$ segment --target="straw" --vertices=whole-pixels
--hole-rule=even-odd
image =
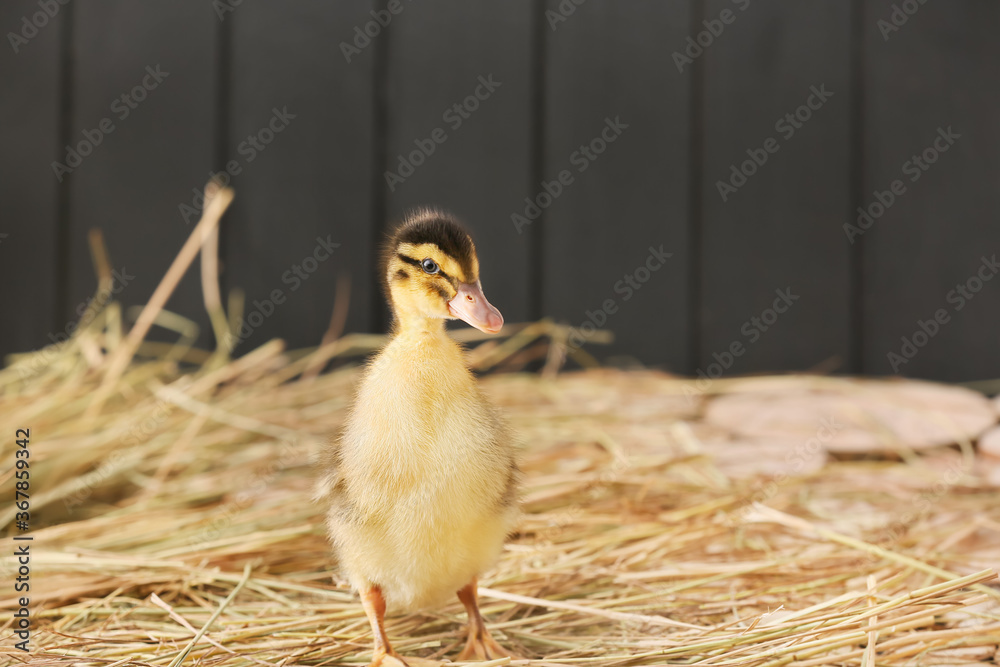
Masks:
[[[463,329],[455,330],[486,394],[505,415],[521,449],[523,517],[495,566],[481,576],[480,603],[495,638],[521,658],[482,664],[541,665],[869,666],[888,664],[952,665],[992,659],[1000,648],[1000,606],[995,566],[1000,558],[1000,504],[997,491],[975,468],[974,435],[956,430],[954,446],[873,452],[868,458],[836,460],[804,470],[793,463],[810,435],[798,431],[774,442],[748,439],[706,418],[714,402],[756,391],[837,392],[868,397],[885,383],[809,376],[718,380],[690,392],[693,380],[653,371],[593,368],[590,353],[571,346],[572,328],[545,320],[507,324],[498,338]],[[224,310],[211,234],[227,201],[216,198],[131,330],[122,331],[121,304],[109,300],[64,344],[13,357],[0,375],[0,431],[31,428],[31,655],[15,649],[11,611],[19,605],[12,587],[0,594],[0,658],[5,664],[207,666],[366,665],[371,658],[371,634],[359,601],[337,569],[325,528],[324,506],[311,502],[316,460],[345,423],[365,356],[386,341],[380,334],[341,334],[347,307],[346,283],[341,283],[327,334],[314,349],[288,351],[278,339],[231,359],[224,339],[242,309],[240,295],[230,293]],[[465,640],[464,612],[457,598],[437,608],[389,616],[386,629],[395,648],[415,665],[454,659]],[[191,320],[163,309],[167,296],[201,248],[204,298],[216,331],[216,350],[190,348]],[[91,235],[100,291],[110,286],[110,262],[97,233]],[[187,333],[172,345],[141,340],[155,321]],[[10,551],[0,556],[0,571],[11,581],[20,565]],[[15,444],[0,440],[3,470],[15,470]],[[0,522],[11,535],[17,508],[0,505]],[[534,361],[543,373],[498,373]],[[12,498],[14,477],[8,472],[3,483]],[[953,463],[963,474],[945,479]],[[611,340],[600,331],[587,342]]]
[[[147,333],[188,267],[196,256],[201,246],[210,236],[233,198],[233,191],[210,183],[205,190],[205,204],[202,217],[156,289],[123,343],[115,350],[108,363],[108,367],[88,409],[87,417],[92,417],[98,413],[132,358],[140,343]]]

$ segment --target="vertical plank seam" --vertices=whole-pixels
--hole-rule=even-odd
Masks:
[[[701,362],[704,323],[703,292],[702,277],[705,260],[703,256],[704,211],[703,202],[704,138],[704,120],[705,58],[693,63],[689,93],[689,203],[688,254],[688,327],[689,331],[688,350],[688,369],[682,369],[690,374],[695,373]],[[695,35],[701,30],[705,9],[705,0],[691,0],[689,21],[691,27],[690,34]]]
[[[213,116],[213,160],[216,173],[225,171],[231,144],[230,138],[231,128],[233,88],[233,31],[232,22],[239,20],[239,12],[233,12],[224,20],[218,20],[215,32],[215,90]],[[222,267],[231,266],[229,254],[231,250],[230,234],[237,232],[231,223],[234,214],[230,213],[230,225],[224,218],[220,223],[218,253]],[[228,294],[232,287],[229,283],[231,273],[222,271],[219,277],[223,295]],[[237,199],[235,210],[237,219],[240,208]]]
[[[71,238],[70,187],[73,175],[70,171],[57,185],[57,197],[54,251],[55,268],[54,296],[50,331],[61,330],[61,321],[69,316],[69,271]],[[55,159],[59,163],[65,158],[62,152],[72,141],[74,102],[74,42],[75,4],[69,3],[62,10],[59,32],[59,93],[60,101],[56,131],[58,138]]]
[[[853,218],[853,212],[863,205],[863,194],[865,181],[864,162],[865,157],[864,116],[865,94],[864,75],[865,42],[864,19],[864,0],[851,0],[850,69],[851,89],[850,106],[850,186],[848,219]],[[849,244],[849,283],[848,287],[850,320],[848,348],[848,372],[858,374],[865,372],[865,291],[864,236],[857,236],[854,244]]]
[[[544,26],[545,0],[533,0],[534,10],[531,15],[532,81],[530,120],[530,140],[531,163],[529,167],[527,189],[529,193],[544,180],[545,159],[546,123],[547,43]],[[546,276],[544,269],[544,252],[546,216],[544,208],[532,223],[527,240],[528,284],[528,314],[530,319],[537,320],[545,315]],[[532,290],[532,284],[537,288]]]
[[[388,223],[386,216],[389,193],[383,174],[388,168],[388,144],[389,44],[393,30],[391,23],[385,27],[378,39],[373,40],[372,93],[372,122],[371,215],[370,223],[372,236],[371,254],[376,268],[373,272],[377,274],[380,261],[380,253]],[[387,311],[383,301],[382,276],[376,274],[378,289],[372,290],[370,298],[371,313],[369,321],[370,330],[380,332],[388,328]],[[373,1],[370,7],[377,9],[386,4]],[[364,280],[371,279],[365,275]]]

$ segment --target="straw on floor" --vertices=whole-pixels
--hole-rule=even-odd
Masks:
[[[1000,506],[991,468],[973,446],[976,437],[997,422],[995,409],[970,391],[925,384],[800,377],[697,381],[649,371],[558,372],[566,355],[590,365],[589,356],[567,344],[567,328],[542,322],[505,329],[504,338],[482,342],[470,333],[470,360],[480,371],[542,360],[544,373],[493,373],[482,382],[524,441],[524,519],[497,566],[481,583],[483,610],[498,639],[534,665],[964,665],[995,660],[1000,642]],[[321,507],[313,504],[311,460],[343,422],[359,367],[347,361],[381,343],[378,336],[336,336],[338,315],[323,346],[291,353],[277,340],[232,360],[225,336],[238,316],[238,298],[224,312],[214,279],[214,230],[230,193],[211,190],[206,215],[136,323],[126,332],[119,303],[108,301],[64,344],[15,358],[0,374],[0,420],[6,433],[31,428],[31,564],[32,652],[15,649],[10,612],[18,598],[10,584],[0,595],[4,616],[0,662],[39,665],[323,665],[368,663],[371,637],[360,603],[337,574],[325,534]],[[201,248],[207,306],[221,344],[212,354],[193,350],[186,336],[174,346],[144,340],[154,323],[191,331],[183,319],[162,309],[170,291]],[[402,654],[444,661],[462,647],[464,618],[458,600],[446,607],[388,620],[389,636]],[[1,445],[5,497],[13,498],[14,444],[9,436]],[[99,237],[93,238],[101,290],[111,275]],[[0,562],[5,581],[13,581],[18,567],[10,549]],[[12,502],[0,505],[7,536],[15,533]]]

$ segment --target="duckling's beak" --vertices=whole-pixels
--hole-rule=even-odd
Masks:
[[[459,283],[457,295],[448,304],[450,313],[455,317],[486,333],[496,333],[501,330],[503,323],[503,318],[499,311],[487,301],[479,281],[475,283]]]

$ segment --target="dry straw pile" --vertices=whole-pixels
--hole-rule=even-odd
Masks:
[[[1000,634],[1000,594],[994,569],[1000,560],[1000,505],[986,458],[974,442],[997,421],[992,404],[970,391],[925,384],[806,378],[768,378],[701,383],[646,371],[557,372],[567,351],[586,365],[584,353],[566,349],[566,329],[545,322],[508,329],[512,336],[471,346],[469,359],[480,370],[519,366],[542,355],[542,374],[492,373],[483,382],[524,440],[524,520],[498,565],[483,581],[482,604],[498,639],[535,665],[963,665],[996,660]],[[379,344],[379,337],[336,336],[339,313],[323,346],[292,354],[275,340],[233,361],[224,346],[210,354],[145,341],[151,324],[173,326],[179,317],[162,309],[173,286],[201,250],[207,307],[221,341],[239,304],[233,300],[226,316],[214,278],[214,230],[230,194],[222,190],[134,326],[124,332],[119,303],[109,303],[65,345],[17,357],[0,375],[2,433],[31,427],[32,653],[15,650],[9,611],[17,605],[12,585],[0,593],[5,616],[0,661],[6,664],[181,665],[221,666],[367,664],[371,636],[359,602],[336,576],[322,525],[322,509],[311,502],[311,458],[344,420],[358,366],[338,363]],[[448,607],[389,620],[389,636],[402,654],[443,661],[460,650],[464,618],[457,600]],[[12,498],[13,442],[3,440],[4,497]],[[109,265],[94,237],[101,287],[108,288]],[[7,535],[15,533],[12,503],[0,506]],[[1,566],[9,582],[17,566],[8,549]]]

